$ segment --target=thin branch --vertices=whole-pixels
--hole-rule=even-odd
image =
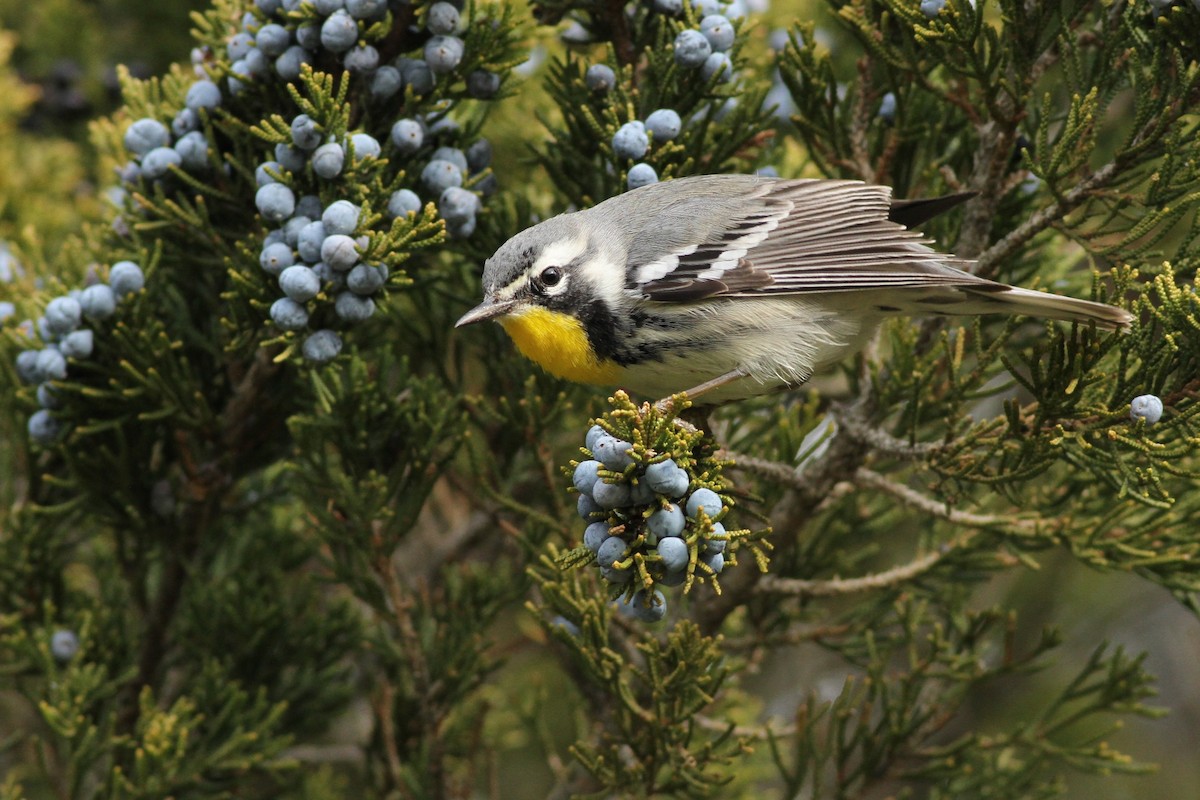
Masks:
[[[330,744],[303,744],[290,747],[282,752],[275,762],[281,766],[286,766],[288,761],[296,761],[306,764],[347,764],[360,765],[366,760],[364,749],[361,745],[346,743],[332,743]]]
[[[1066,192],[1061,201],[1056,201],[1035,213],[1021,225],[978,256],[975,273],[983,277],[992,277],[996,272],[1000,264],[1035,236],[1061,220],[1067,214],[1085,201],[1090,193],[1110,183],[1116,175],[1117,170],[1115,162],[1109,162]]]
[[[852,477],[854,482],[884,491],[910,505],[934,516],[958,524],[971,527],[1002,527],[1008,529],[1016,528],[1029,533],[1037,533],[1038,522],[1004,516],[982,515],[953,509],[906,486],[889,481],[883,475],[861,466]],[[813,485],[802,471],[783,463],[723,450],[722,456],[733,460],[733,467],[771,480],[799,491],[812,491]],[[883,446],[901,448],[903,453],[912,457],[944,449],[945,445],[937,444],[909,446],[878,430],[862,426],[860,430],[869,433],[870,438],[879,437],[866,443],[873,444],[880,440]],[[843,490],[838,494],[846,494],[850,487],[845,481],[838,485]]]
[[[787,551],[796,547],[799,537],[794,534],[819,510],[838,485],[852,477],[868,455],[868,450],[863,444],[849,437],[834,436],[830,441],[829,447],[821,457],[814,459],[805,465],[804,480],[790,489],[777,503],[770,518],[771,527],[777,531],[786,531],[787,535],[779,537],[776,546],[776,557],[784,557]],[[762,575],[756,570],[736,570],[722,581],[723,594],[695,607],[695,620],[705,634],[716,634],[727,616],[746,602],[755,592]],[[868,418],[876,407],[867,382],[860,398],[842,412],[846,416]]]
[[[835,412],[834,415],[840,431],[844,431],[847,435],[867,445],[874,451],[911,460],[918,460],[948,449],[950,444],[943,442],[913,443],[897,438],[874,426],[864,419],[851,416],[842,416]]]
[[[913,561],[880,573],[848,579],[812,580],[785,578],[769,575],[764,577],[758,584],[756,592],[762,594],[785,594],[811,597],[853,594],[887,588],[910,580],[928,571],[954,548],[948,546],[943,550],[932,552]]]
[[[394,718],[395,704],[395,690],[390,680],[385,678],[380,684],[378,696],[373,705],[380,731],[389,778],[394,787],[403,787],[403,768],[398,749]]]
[[[965,258],[978,258],[987,246],[1000,200],[999,188],[1002,183],[1016,136],[1016,120],[1006,119],[991,119],[976,126],[978,141],[971,173],[968,179],[968,188],[977,192],[976,196],[965,204],[963,221],[953,251],[959,256]]]
[[[447,794],[444,758],[444,746],[440,738],[441,714],[434,702],[435,687],[419,634],[411,614],[413,602],[401,586],[393,560],[394,554],[383,551],[382,521],[372,522],[372,542],[375,552],[371,561],[371,566],[388,599],[394,625],[393,630],[402,644],[401,651],[407,656],[411,679],[414,685],[421,725],[428,735],[427,765],[430,775],[430,797],[443,799]],[[392,789],[402,796],[413,796],[404,783],[392,717],[395,710],[393,685],[389,676],[382,676],[380,706],[378,713],[385,748],[388,752],[389,774],[393,784]]]
[[[612,41],[619,62],[622,66],[635,63],[638,54],[633,40],[633,36],[625,10],[625,3],[618,0],[605,0],[603,7],[603,14],[605,19],[611,27]]]
[[[805,490],[809,488],[809,484],[798,470],[790,465],[783,463],[725,450],[721,450],[718,456],[723,459],[728,459],[733,462],[732,467],[798,490]]]
[[[953,509],[908,487],[890,481],[878,473],[860,466],[855,472],[854,479],[858,484],[883,491],[932,516],[975,529],[963,534],[933,551],[912,561],[882,572],[857,578],[820,580],[790,579],[767,576],[760,581],[756,591],[760,593],[787,594],[806,596],[829,596],[850,594],[887,588],[911,580],[930,570],[946,556],[970,543],[981,529],[1001,529],[1026,534],[1036,534],[1044,521],[976,514]]]
[[[765,725],[734,725],[732,732],[737,737],[765,740],[773,736],[777,738],[794,736],[798,729],[794,724],[776,728]],[[730,727],[727,721],[712,718],[698,713],[692,718],[701,729],[724,734]]]
[[[241,375],[230,375],[237,382],[221,414],[221,436],[225,450],[236,453],[245,452],[248,441],[257,441],[254,428],[261,427],[260,407],[264,392],[282,368],[281,364],[275,362],[274,357],[278,351],[277,347],[259,348],[247,369]]]
[[[960,525],[976,528],[1001,528],[1009,530],[1015,529],[1025,533],[1038,533],[1040,520],[1031,520],[1002,515],[981,515],[949,508],[946,504],[924,495],[909,487],[890,481],[882,475],[866,468],[859,468],[856,472],[854,478],[857,483],[887,492],[903,502],[935,517]]]
[[[849,129],[850,158],[849,162],[858,178],[865,181],[874,181],[877,176],[870,159],[867,132],[874,115],[867,107],[867,91],[859,91],[856,96]],[[857,66],[860,86],[865,87],[870,86],[870,56],[861,58]]]
[[[845,420],[838,418],[839,432],[862,444],[869,446],[872,451],[912,460],[919,460],[948,449],[950,444],[941,442],[919,443],[909,443],[868,424],[863,420]],[[801,491],[807,491],[812,483],[804,476],[804,470],[786,463],[756,457],[734,451],[722,450],[719,456],[734,462],[731,467]]]
[[[164,564],[153,603],[144,610],[144,629],[141,635],[136,677],[122,689],[116,723],[118,731],[126,734],[132,731],[138,722],[140,712],[139,695],[144,687],[153,686],[169,651],[169,633],[184,594],[184,588],[192,573],[190,567],[197,554],[203,534],[208,530],[224,498],[224,490],[228,485],[210,486],[203,484],[196,478],[193,485],[205,487],[196,490],[199,500],[191,504],[183,534],[179,536],[177,550],[164,550],[162,557]],[[224,475],[213,470],[207,470],[205,476]],[[144,586],[145,575],[136,577]]]

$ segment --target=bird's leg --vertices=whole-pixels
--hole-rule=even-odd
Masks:
[[[690,406],[677,413],[673,401],[677,395],[659,400],[655,405],[657,411],[675,415],[674,423],[688,432],[704,431],[711,432],[709,415],[714,408],[707,406]],[[738,369],[698,385],[680,394],[685,395],[688,400],[747,376],[744,371]]]
[[[692,400],[704,394],[746,377],[748,373],[739,368],[704,382],[683,392],[688,400]],[[670,403],[670,397],[657,402],[656,407],[661,411],[665,411]]]

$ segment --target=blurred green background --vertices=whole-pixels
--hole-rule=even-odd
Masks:
[[[158,74],[175,61],[186,59],[191,46],[189,13],[208,6],[207,0],[38,0],[34,2],[0,0],[0,27],[17,35],[12,62],[21,78],[40,87],[42,94],[25,123],[28,128],[77,136],[89,117],[114,110],[119,99],[115,78],[115,65],[124,63],[137,75]]]

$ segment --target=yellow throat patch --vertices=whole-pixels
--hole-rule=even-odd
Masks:
[[[617,383],[622,368],[615,361],[598,359],[592,350],[582,324],[574,316],[534,306],[503,317],[499,321],[522,354],[556,376],[576,382],[605,385]]]

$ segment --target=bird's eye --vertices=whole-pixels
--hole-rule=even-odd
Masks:
[[[532,289],[539,294],[545,294],[548,288],[553,287],[561,283],[563,276],[561,268],[555,266],[551,266],[544,269],[537,275],[531,279]]]

